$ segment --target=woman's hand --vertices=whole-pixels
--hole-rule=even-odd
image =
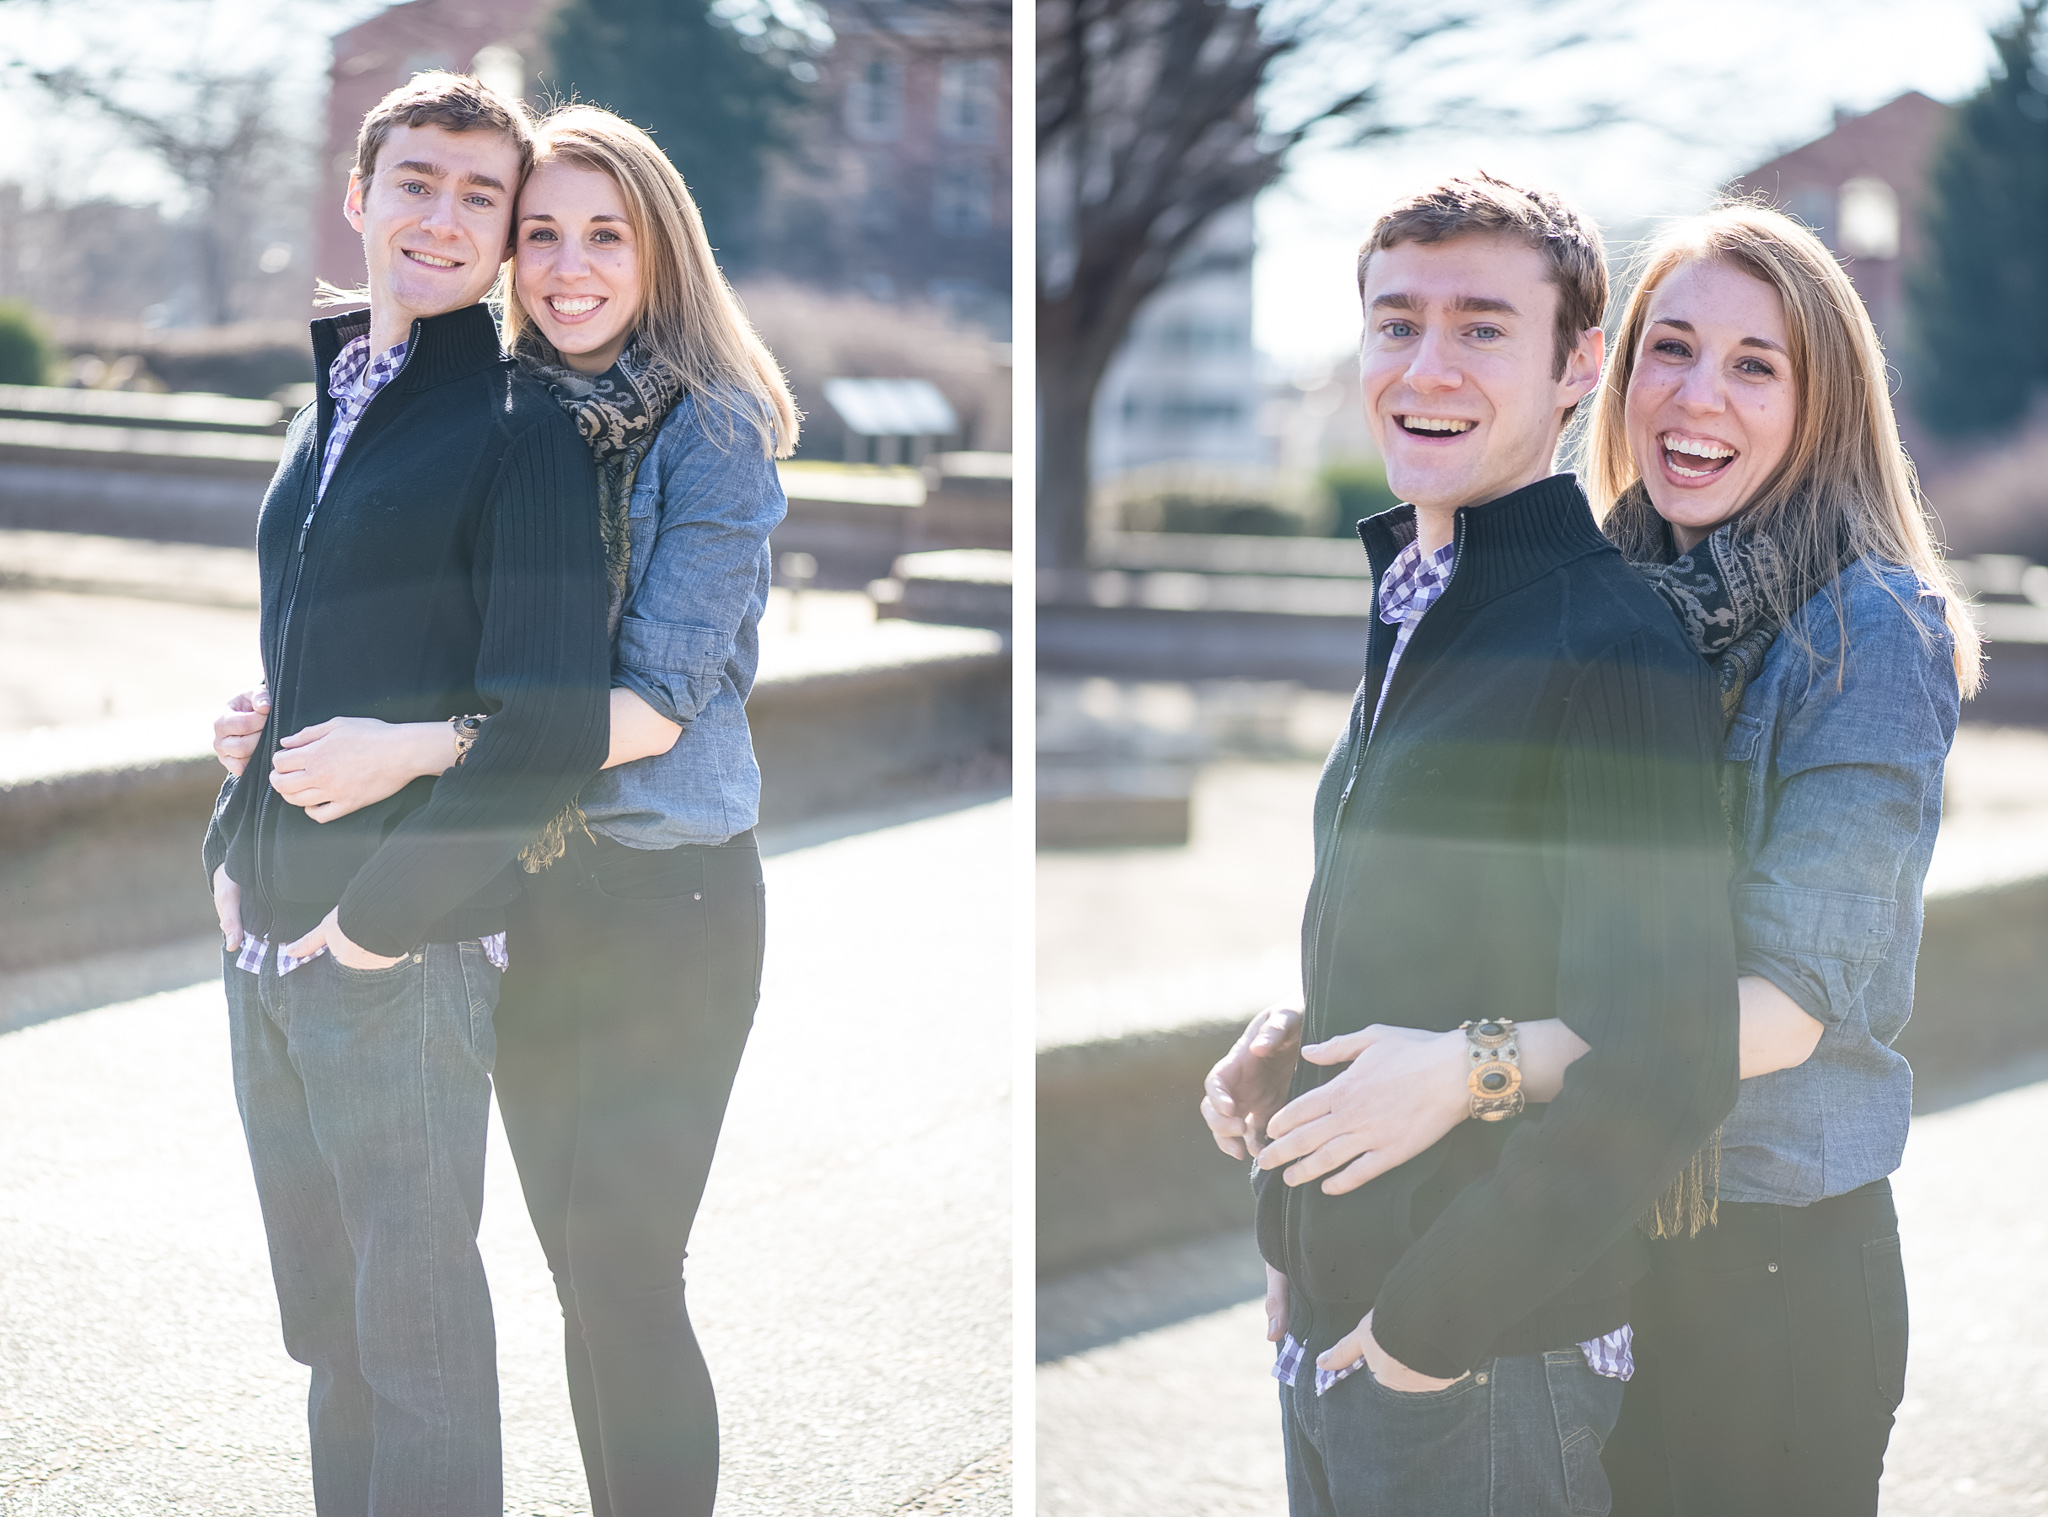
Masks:
[[[271,763],[270,784],[289,803],[302,807],[313,820],[323,823],[352,813],[395,794],[416,777],[439,775],[454,764],[456,752],[454,731],[445,723],[392,724],[369,718],[337,717],[284,737]]]
[[[214,720],[213,750],[230,774],[239,777],[258,746],[270,709],[270,697],[266,686],[258,686],[255,690],[243,692],[232,699],[227,709]]]
[[[1332,1195],[1347,1193],[1428,1149],[1469,1116],[1467,1039],[1460,1030],[1439,1033],[1376,1025],[1301,1049],[1302,1058],[1320,1065],[1350,1063],[1338,1076],[1280,1108],[1265,1125],[1270,1141],[1257,1158],[1262,1169],[1282,1169],[1285,1182],[1294,1187],[1326,1175],[1321,1190]]]

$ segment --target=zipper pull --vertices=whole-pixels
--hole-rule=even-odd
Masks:
[[[308,533],[317,508],[317,499],[315,504],[310,508],[302,524],[297,540],[297,552],[304,554]]]

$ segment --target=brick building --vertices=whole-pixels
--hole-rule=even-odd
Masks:
[[[1904,274],[1922,255],[1921,209],[1933,156],[1953,109],[1918,92],[1908,92],[1862,116],[1838,111],[1833,131],[1751,170],[1733,183],[1734,191],[1760,193],[1814,229],[1843,260],[1886,344],[1887,359],[1901,374],[1900,421],[1910,433],[1914,426],[1905,394],[1912,381]]]
[[[814,285],[858,289],[881,299],[931,299],[1007,337],[1010,287],[1010,61],[1007,7],[978,0],[865,0],[852,4],[827,2],[826,9],[838,41],[820,63],[811,110],[796,125],[794,147],[771,164],[760,209],[755,272],[780,272]],[[409,0],[335,37],[326,133],[315,205],[315,274],[331,283],[353,288],[364,277],[360,243],[339,213],[361,118],[375,101],[419,71],[440,67],[473,72],[507,91],[529,97],[548,70],[543,38],[558,0]]]

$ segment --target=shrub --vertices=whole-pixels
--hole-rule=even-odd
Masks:
[[[21,301],[0,302],[0,384],[41,385],[47,381],[53,356],[51,345],[32,309]]]
[[[1353,536],[1356,521],[1391,508],[1401,502],[1387,484],[1383,463],[1376,460],[1360,459],[1328,463],[1321,472],[1318,480],[1330,500],[1327,535],[1338,537]]]

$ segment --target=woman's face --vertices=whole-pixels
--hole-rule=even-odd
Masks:
[[[1790,341],[1781,297],[1772,285],[1720,261],[1695,261],[1673,269],[1654,293],[1625,399],[1628,441],[1655,510],[1671,525],[1679,548],[1686,551],[1743,508],[1784,458],[1792,441],[1800,404],[1789,355]]]
[[[608,173],[557,161],[542,164],[529,176],[518,198],[515,285],[523,309],[572,369],[593,375],[609,368],[625,348],[643,306],[637,242],[620,189]]]

